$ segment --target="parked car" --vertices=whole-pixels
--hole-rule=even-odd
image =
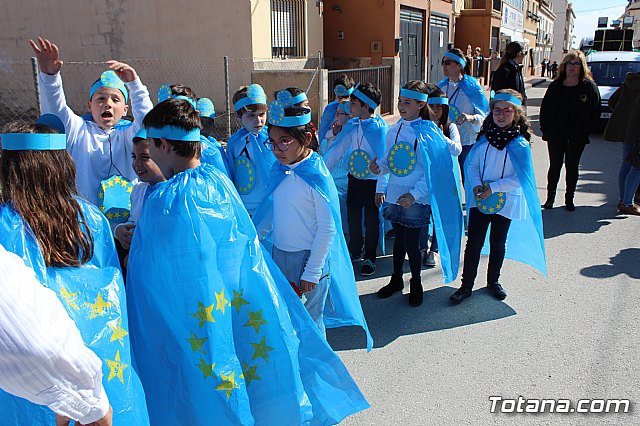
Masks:
[[[604,128],[608,120],[611,116],[612,111],[608,104],[608,100],[615,90],[623,83],[628,72],[640,72],[640,52],[617,51],[591,52],[587,57],[587,63],[593,75],[594,80],[598,86],[601,98],[600,118],[599,127]]]

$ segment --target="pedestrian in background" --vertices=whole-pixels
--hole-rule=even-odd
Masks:
[[[504,55],[501,60],[498,68],[494,74],[491,89],[496,92],[505,89],[511,89],[515,90],[522,95],[526,112],[526,97],[525,84],[522,72],[522,64],[527,52],[524,45],[521,42],[513,41],[506,46]]]
[[[566,169],[565,207],[569,211],[575,211],[574,198],[579,173],[578,169],[581,156],[585,147],[589,142],[589,136],[590,124],[596,121],[600,99],[599,91],[587,66],[584,53],[577,50],[572,50],[563,59],[559,67],[559,75],[551,84],[547,90],[542,101],[540,112],[540,125],[543,140],[547,141],[550,166],[547,175],[547,199],[543,205],[544,209],[552,209],[555,200],[556,190],[563,163]]]
[[[622,213],[632,215],[640,215],[640,208],[634,202],[633,198],[640,183],[640,166],[637,162],[640,142],[640,72],[638,73],[627,73],[625,80],[621,86],[614,92],[608,101],[613,113],[605,129],[604,138],[609,141],[622,142],[622,159],[618,179],[620,199],[616,208]],[[633,154],[635,154],[635,162]]]

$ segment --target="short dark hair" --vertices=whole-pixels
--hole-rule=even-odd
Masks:
[[[143,121],[143,125],[146,129],[151,128],[161,128],[165,126],[173,126],[181,128],[187,131],[202,127],[199,114],[188,101],[181,99],[170,99],[156,105],[145,117]],[[201,153],[201,142],[188,142],[165,139],[179,156],[187,158],[199,158]],[[160,146],[161,142],[160,138],[153,138],[156,146]]]
[[[360,84],[357,89],[358,90],[368,97],[377,104],[380,104],[382,96],[381,91],[377,87],[370,83],[365,82]],[[351,94],[350,99],[351,102],[358,101],[362,106],[369,105],[362,101],[353,94]],[[369,106],[369,112],[373,114],[375,110]]]
[[[334,90],[336,86],[341,85],[347,88],[348,89],[355,86],[355,81],[351,77],[346,74],[342,74],[335,78],[333,84],[333,86]]]
[[[268,105],[264,104],[252,104],[244,107],[236,111],[236,114],[240,117],[248,112],[268,112]],[[240,100],[247,97],[248,86],[243,86],[235,92],[233,96],[232,101],[234,105]]]
[[[170,88],[173,96],[184,96],[189,98],[197,102],[197,98],[195,93],[190,87],[182,85],[183,84],[174,84],[170,86]]]

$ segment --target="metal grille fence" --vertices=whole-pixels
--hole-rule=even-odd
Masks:
[[[391,114],[393,110],[393,101],[394,103],[392,73],[391,66],[379,66],[381,67],[360,68],[354,69],[332,70],[328,71],[328,85],[333,88],[333,80],[341,74],[345,74],[353,78],[356,83],[361,82],[367,82],[372,84],[381,90],[382,96],[380,110],[380,115]],[[332,90],[329,90],[328,97],[329,103],[335,99],[335,95]]]
[[[273,58],[305,57],[305,45],[306,23],[305,18],[306,0],[270,0],[272,54]]]

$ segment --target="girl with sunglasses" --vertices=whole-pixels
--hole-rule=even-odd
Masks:
[[[526,263],[546,274],[546,267],[541,212],[538,206],[539,200],[537,194],[529,141],[531,136],[529,132],[530,126],[523,109],[521,95],[514,90],[506,89],[498,92],[490,102],[492,114],[485,120],[480,136],[466,161],[466,205],[468,213],[468,239],[466,244],[461,287],[450,298],[451,302],[458,304],[471,295],[477,273],[478,265],[488,229],[491,224],[489,240],[489,261],[487,277],[487,289],[497,300],[506,299],[506,294],[499,281],[503,260],[507,257]]]
[[[477,135],[489,110],[488,101],[481,86],[477,80],[469,75],[470,69],[468,60],[459,49],[454,48],[445,53],[442,62],[443,71],[446,77],[438,83],[438,87],[443,91],[448,99],[450,121],[458,126],[462,147],[462,151],[458,157],[458,161],[462,172],[462,178],[464,183],[464,172],[463,167],[467,156],[476,140]]]

